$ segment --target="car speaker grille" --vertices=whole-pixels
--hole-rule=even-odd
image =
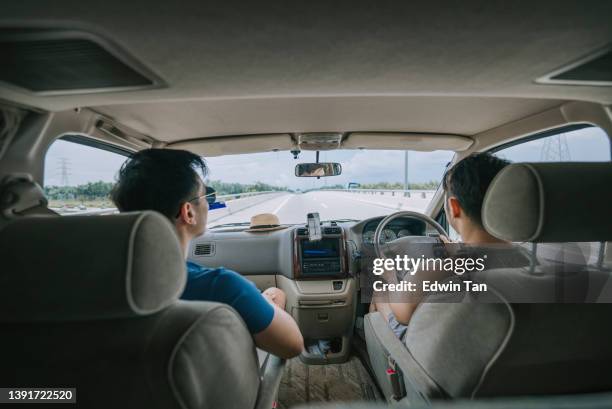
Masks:
[[[159,84],[153,75],[145,76],[142,69],[136,69],[133,64],[125,63],[129,58],[118,58],[119,51],[109,52],[110,46],[102,41],[95,41],[95,37],[84,33],[47,30],[0,30],[0,53],[2,60],[0,67],[0,80],[34,92],[52,92],[59,93],[84,92],[151,87]]]
[[[210,256],[214,254],[215,250],[215,244],[213,243],[203,243],[199,244],[196,244],[194,251],[194,255],[197,256]]]

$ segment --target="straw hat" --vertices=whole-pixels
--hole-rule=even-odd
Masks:
[[[278,230],[287,228],[289,226],[281,226],[278,218],[275,214],[267,213],[263,213],[251,217],[250,221],[250,225],[249,229],[244,230],[250,232],[260,232]]]

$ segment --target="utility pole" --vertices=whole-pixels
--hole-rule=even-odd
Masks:
[[[408,169],[409,158],[408,157],[409,153],[406,149],[404,157],[404,190],[407,191],[409,190]],[[407,196],[410,193],[405,192],[403,196]]]

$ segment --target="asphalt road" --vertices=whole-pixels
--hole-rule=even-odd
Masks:
[[[227,202],[228,208],[224,209],[218,209],[210,211],[209,227],[227,223],[249,222],[251,216],[261,213],[272,213],[277,215],[283,224],[306,223],[306,214],[312,212],[318,212],[321,220],[340,219],[348,218],[360,220],[376,216],[383,216],[399,210],[410,210],[423,211],[431,199],[432,193],[427,193],[424,199],[421,194],[408,198],[398,195],[392,196],[388,194],[363,194],[343,192],[323,191],[313,191],[301,194],[288,193],[279,195],[265,201],[237,211],[232,211],[232,202]]]

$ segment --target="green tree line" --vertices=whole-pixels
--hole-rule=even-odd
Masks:
[[[46,197],[50,200],[96,200],[109,198],[110,192],[114,184],[115,183],[109,182],[97,181],[75,186],[47,186],[44,188]]]
[[[109,199],[114,183],[110,182],[97,181],[75,186],[45,186],[45,196],[50,200],[92,200]],[[240,193],[266,191],[283,191],[288,189],[284,187],[273,186],[262,182],[257,182],[252,184],[229,183],[218,181],[212,181],[208,183],[216,190],[218,195],[235,194]]]
[[[222,195],[244,193],[250,192],[273,191],[284,191],[289,190],[285,187],[281,187],[275,186],[258,181],[253,184],[230,183],[217,180],[213,180],[208,183],[208,185],[215,189],[218,195]]]
[[[404,190],[404,184],[399,182],[378,182],[376,183],[363,183],[358,187],[361,189],[374,189],[397,190]],[[432,180],[427,182],[421,183],[409,183],[409,190],[436,190],[440,182]]]
[[[403,190],[404,188],[403,183],[397,182],[379,182],[375,183],[363,183],[359,185],[356,189],[370,189],[393,190]],[[428,182],[422,183],[409,183],[409,190],[433,190],[437,189],[439,182],[433,180]],[[324,190],[327,189],[346,189],[348,185],[337,184],[332,185],[322,186],[316,189]]]

